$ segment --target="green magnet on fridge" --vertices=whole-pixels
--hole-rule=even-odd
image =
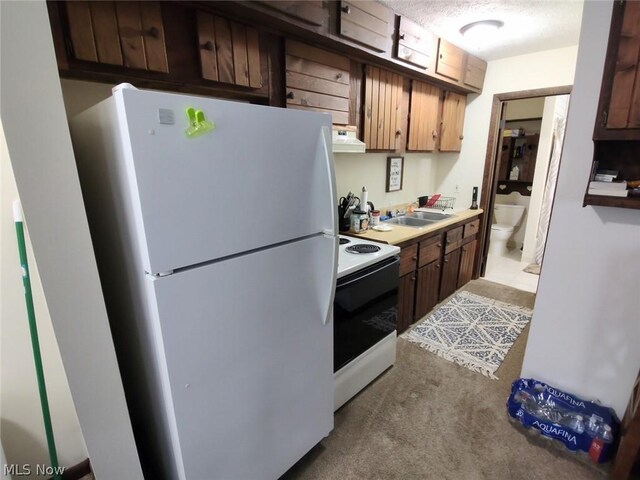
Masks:
[[[194,138],[215,129],[215,123],[206,120],[203,110],[196,110],[192,107],[188,107],[185,111],[189,122],[189,127],[184,131],[188,138]]]

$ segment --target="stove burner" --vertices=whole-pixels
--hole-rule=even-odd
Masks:
[[[367,244],[357,244],[348,247],[347,246],[345,250],[350,253],[359,254],[373,253],[377,252],[382,249],[379,246]]]
[[[340,238],[339,241],[340,245],[346,244],[351,242],[350,241],[350,240],[346,238]]]

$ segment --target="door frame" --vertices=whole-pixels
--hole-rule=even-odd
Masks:
[[[485,275],[488,252],[490,232],[493,211],[498,180],[497,176],[499,159],[498,150],[501,144],[502,132],[501,118],[503,105],[508,101],[570,94],[572,90],[572,85],[562,86],[494,94],[492,104],[489,133],[486,153],[481,195],[479,206],[484,213],[481,217],[478,251],[482,254],[478,256],[474,269],[474,279]]]

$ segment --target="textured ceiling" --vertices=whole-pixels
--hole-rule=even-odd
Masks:
[[[550,49],[564,47],[578,44],[583,4],[582,0],[454,0],[382,0],[381,2],[393,9],[396,13],[405,16],[423,26],[433,33],[486,60],[492,60]],[[481,48],[466,41],[458,31],[461,27],[472,22],[487,19],[495,19],[505,22],[495,41]]]

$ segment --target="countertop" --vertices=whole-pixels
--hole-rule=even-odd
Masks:
[[[365,239],[393,245],[397,245],[412,239],[437,231],[450,225],[476,217],[483,213],[482,209],[471,210],[471,208],[453,213],[453,216],[441,222],[421,228],[417,228],[400,225],[389,224],[394,229],[387,232],[380,232],[371,229],[362,234],[346,233],[348,235]]]

